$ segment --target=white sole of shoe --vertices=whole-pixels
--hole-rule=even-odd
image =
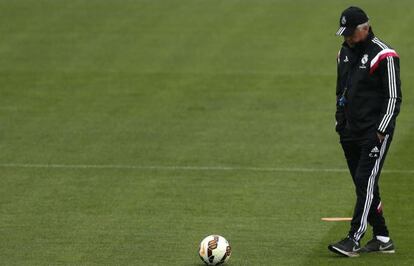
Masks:
[[[385,250],[383,251],[378,251],[379,253],[390,254],[394,254],[395,252],[395,250]]]
[[[338,248],[334,246],[332,246],[332,249],[336,250],[339,253],[345,256],[350,257],[358,257],[359,255],[356,250],[356,252],[347,252]]]

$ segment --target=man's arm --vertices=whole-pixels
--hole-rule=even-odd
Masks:
[[[338,53],[337,60],[337,72],[336,93],[336,111],[335,115],[336,121],[336,126],[335,128],[338,133],[344,129],[346,122],[345,120],[344,107],[341,103],[341,101],[340,101],[343,96],[343,89],[341,85],[340,74],[339,66],[340,62],[340,57],[341,49]]]
[[[398,116],[402,99],[400,76],[400,68],[398,55],[396,56],[389,56],[383,59],[379,64],[378,70],[382,80],[382,89],[384,92],[385,98],[382,107],[380,119],[377,124],[377,131],[378,131],[380,140],[382,140],[382,136],[389,134],[394,130],[396,121],[396,117]]]

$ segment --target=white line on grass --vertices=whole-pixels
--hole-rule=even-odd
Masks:
[[[348,169],[334,168],[291,168],[287,167],[283,168],[275,167],[254,167],[220,166],[165,166],[155,165],[151,166],[137,165],[129,165],[107,164],[35,164],[13,163],[1,163],[0,167],[7,168],[53,168],[76,169],[129,169],[152,170],[183,170],[206,171],[246,171],[269,172],[348,172]],[[399,173],[414,174],[414,170],[388,170],[386,169],[381,172],[388,173]]]

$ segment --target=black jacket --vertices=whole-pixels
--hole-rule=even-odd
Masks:
[[[372,30],[365,41],[351,48],[344,42],[338,54],[337,60],[338,70],[336,93],[337,98],[336,127],[337,132],[341,135],[346,134],[350,134],[354,136],[363,136],[374,132],[378,132],[382,134],[392,134],[394,130],[397,116],[399,112],[402,99],[400,77],[399,56],[393,49],[374,36]]]

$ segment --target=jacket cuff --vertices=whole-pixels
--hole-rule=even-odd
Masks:
[[[377,132],[382,135],[385,136],[387,134],[385,129],[385,131],[380,131],[382,130],[377,129]]]

